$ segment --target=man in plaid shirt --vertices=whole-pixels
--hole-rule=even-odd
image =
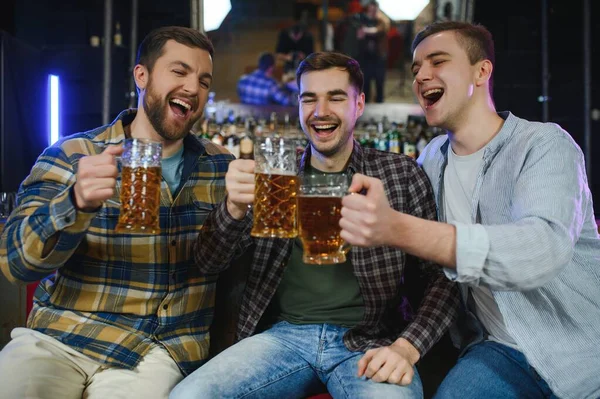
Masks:
[[[206,220],[197,243],[196,260],[201,271],[215,273],[227,268],[236,257],[250,251],[252,259],[239,317],[237,333],[239,342],[222,352],[180,383],[170,395],[175,399],[197,397],[300,397],[318,392],[324,384],[333,397],[385,397],[420,398],[424,394],[415,364],[447,330],[455,317],[458,301],[458,289],[433,265],[391,247],[351,248],[347,263],[324,266],[302,264],[302,248],[295,239],[251,238],[252,215],[247,206],[254,201],[254,161],[240,160],[231,163],[226,178],[228,197]],[[426,176],[413,160],[405,156],[361,148],[353,138],[353,129],[364,108],[363,76],[357,61],[339,53],[314,53],[304,60],[297,72],[301,103],[299,107],[302,127],[310,142],[300,162],[300,173],[359,173],[382,179],[392,207],[420,218],[436,219],[436,210],[432,188]],[[405,287],[401,283],[407,269],[425,271],[430,278],[430,283],[413,317],[405,319],[402,314]]]
[[[214,307],[215,275],[204,275],[193,263],[192,247],[204,220],[212,208],[223,199],[225,192],[225,172],[233,157],[222,148],[189,133],[192,126],[201,116],[212,80],[212,45],[206,36],[192,29],[179,27],[166,27],[151,32],[141,44],[134,76],[139,91],[138,110],[125,110],[109,125],[87,132],[72,135],[45,150],[20,188],[18,206],[8,219],[0,240],[0,268],[11,281],[32,282],[43,279],[37,289],[27,327],[13,330],[12,339],[0,353],[0,398],[99,398],[166,397],[176,383],[207,360],[209,345],[209,331]],[[115,232],[119,211],[118,201],[121,181],[115,157],[122,153],[121,143],[128,137],[153,139],[163,144],[162,177],[160,200],[160,235],[132,235]]]
[[[287,86],[282,85],[272,76],[275,62],[274,56],[269,53],[264,53],[259,58],[259,67],[252,73],[242,76],[238,82],[237,91],[241,102],[245,104],[261,105],[276,104],[287,106],[297,105],[297,93]]]

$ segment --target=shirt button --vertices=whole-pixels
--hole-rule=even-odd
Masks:
[[[71,222],[71,218],[68,216],[66,216],[64,220],[65,220],[66,223],[70,223]]]
[[[168,308],[168,304],[164,304],[163,307],[164,310],[167,310]]]
[[[176,246],[176,240],[172,240],[171,243],[172,246]]]

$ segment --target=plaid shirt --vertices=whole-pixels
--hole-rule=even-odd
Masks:
[[[222,148],[189,134],[184,140],[184,169],[179,191],[173,199],[164,178],[161,185],[160,214],[160,235],[131,235],[114,233],[120,207],[107,201],[97,212],[86,213],[75,209],[72,194],[79,158],[101,153],[108,144],[120,144],[125,137],[123,126],[133,120],[135,109],[122,112],[112,124],[91,131],[70,136],[45,150],[20,188],[18,206],[8,219],[0,241],[0,266],[8,279],[30,282],[45,278],[36,289],[33,309],[28,320],[28,327],[48,335],[105,365],[133,369],[156,341],[164,346],[185,374],[192,372],[207,358],[209,346],[208,330],[212,320],[216,275],[204,275],[193,264],[192,248],[205,219],[214,206],[226,195],[224,177],[232,156]],[[120,177],[113,200],[119,202]]]
[[[365,305],[363,321],[347,332],[344,339],[348,349],[364,351],[368,349],[392,344],[398,337],[404,337],[424,355],[447,330],[455,317],[459,301],[458,291],[454,283],[445,278],[440,267],[406,254],[397,249],[389,247],[359,248],[354,246],[350,252],[351,259]],[[256,239],[250,236],[252,217],[250,211],[243,220],[235,220],[229,215],[224,202],[207,217],[200,235],[195,253],[197,263],[204,272],[217,272],[227,268],[232,261],[247,250],[253,250],[250,269],[239,316],[237,330],[238,339],[243,339],[253,334],[272,299],[282,278],[284,270],[291,253],[293,239]],[[349,174],[360,173],[381,179],[392,207],[396,210],[426,219],[436,219],[436,208],[432,189],[428,178],[413,160],[403,155],[382,152],[371,149],[362,149],[356,141],[348,169]],[[420,305],[413,318],[408,322],[402,318],[402,297],[405,289],[402,285],[405,267],[426,269],[430,279]],[[300,161],[300,174],[310,158],[310,146]]]
[[[238,82],[237,91],[241,102],[245,104],[265,105],[273,103],[286,106],[297,105],[297,98],[296,94],[279,85],[275,79],[266,75],[262,70],[258,69],[250,74],[242,76]]]

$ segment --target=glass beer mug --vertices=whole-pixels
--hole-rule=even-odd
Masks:
[[[120,208],[119,220],[116,228],[117,232],[129,233],[156,234],[160,232],[159,221],[161,183],[162,175],[161,169],[162,153],[162,144],[151,140],[134,138],[125,140],[123,146],[124,150],[120,160],[122,166],[121,177]]]
[[[341,230],[339,223],[341,218],[342,198],[347,194],[349,186],[347,174],[308,174],[301,177],[300,185],[297,200],[298,205],[299,235],[304,250],[303,263],[320,265],[329,264],[344,263],[350,246],[343,241],[340,236]]]
[[[296,146],[294,140],[278,137],[263,137],[258,139],[254,146],[255,168],[255,193],[252,236],[257,237],[280,238],[293,238],[298,235],[296,214],[297,174]]]

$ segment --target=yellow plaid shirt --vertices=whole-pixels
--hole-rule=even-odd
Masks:
[[[155,342],[165,347],[184,373],[188,374],[201,365],[208,355],[210,326],[213,316],[216,275],[205,275],[194,265],[193,248],[200,229],[209,212],[225,197],[225,173],[233,156],[223,148],[190,134],[184,140],[184,165],[180,187],[173,197],[164,179],[161,188],[160,221],[161,234],[155,235],[135,235],[119,234],[114,231],[119,213],[118,206],[107,202],[96,212],[88,213],[76,210],[72,196],[79,158],[100,153],[109,145],[121,143],[125,137],[124,127],[135,117],[135,110],[126,110],[112,124],[91,131],[70,136],[45,150],[20,188],[18,195],[18,206],[8,219],[0,239],[0,268],[11,281],[31,282],[43,279],[35,293],[34,306],[28,320],[28,327],[48,335],[105,365],[127,368],[134,368]],[[119,202],[120,179],[118,179],[114,201]]]

